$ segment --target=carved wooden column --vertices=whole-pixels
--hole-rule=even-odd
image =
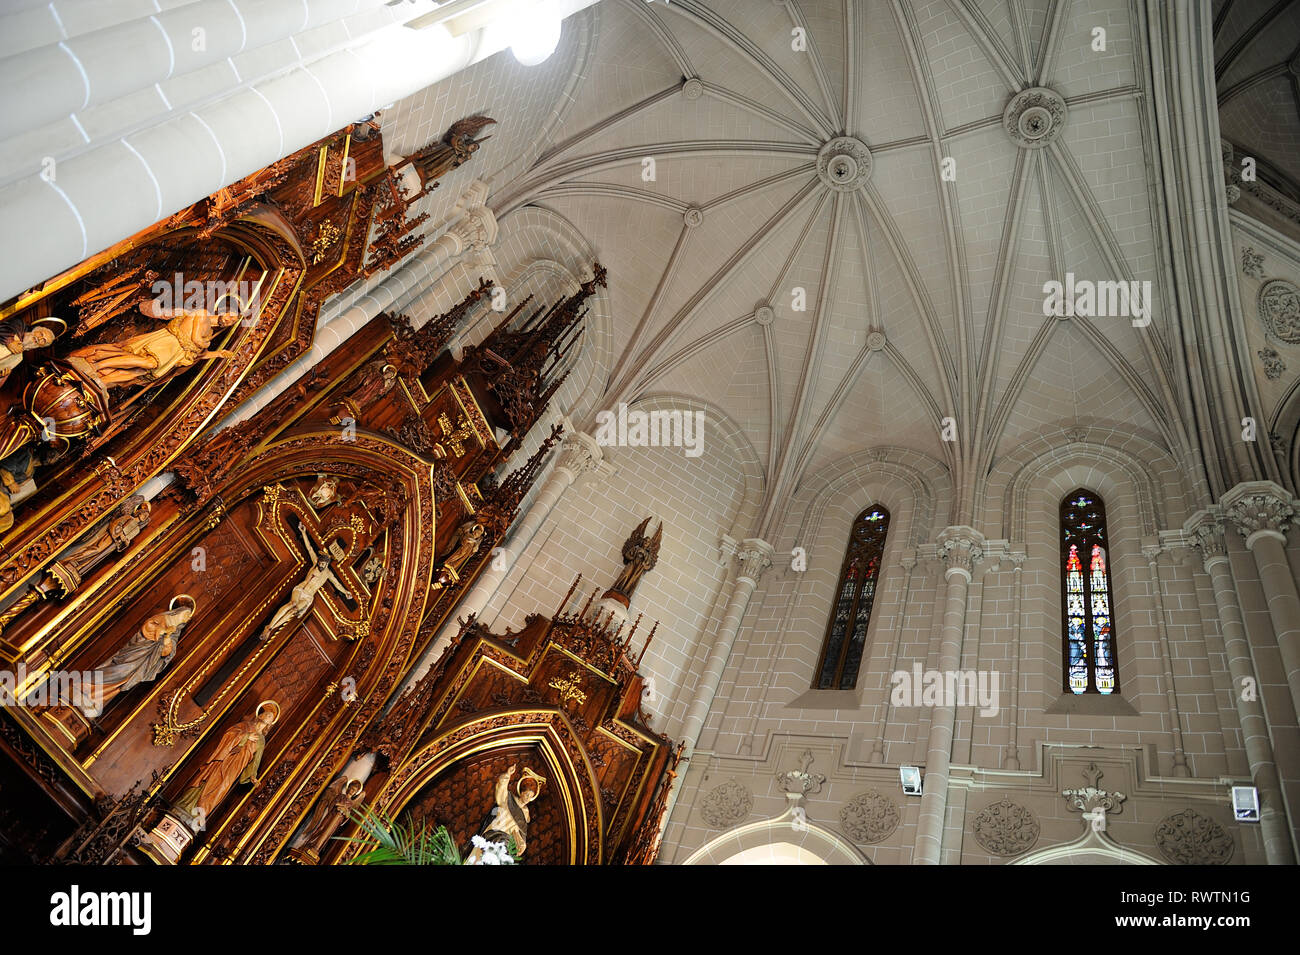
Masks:
[[[956,709],[954,700],[946,700],[933,712],[927,748],[922,801],[913,862],[917,864],[940,864]],[[968,594],[974,566],[983,556],[984,537],[971,527],[958,526],[945,529],[939,537],[939,553],[945,562],[945,602],[938,668],[940,672],[952,672],[960,669]]]
[[[1222,499],[1223,512],[1244,537],[1256,563],[1290,691],[1295,712],[1300,715],[1300,596],[1285,552],[1286,532],[1293,520],[1295,511],[1290,495],[1281,487],[1271,482],[1244,482],[1231,489]]]
[[[1210,577],[1232,684],[1232,695],[1236,706],[1253,783],[1259,792],[1261,804],[1261,825],[1268,864],[1294,864],[1295,859],[1276,765],[1259,691],[1259,681],[1255,672],[1226,547],[1222,523],[1203,510],[1188,522],[1187,528],[1191,542],[1201,553],[1205,570]]]

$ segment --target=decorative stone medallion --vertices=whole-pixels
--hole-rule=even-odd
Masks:
[[[854,797],[840,810],[840,820],[843,830],[857,843],[877,843],[886,839],[895,832],[900,822],[899,810],[891,799],[879,791],[869,790]]]
[[[1064,99],[1055,91],[1045,87],[1034,87],[1022,91],[1013,97],[1004,111],[1003,126],[1010,137],[1020,148],[1035,149],[1044,148],[1058,137],[1067,117],[1067,108]]]
[[[1000,856],[1013,856],[1025,852],[1037,842],[1040,834],[1040,826],[1035,816],[1028,808],[1014,803],[1004,796],[1000,801],[985,808],[974,817],[971,828],[977,842],[992,854]]]
[[[733,779],[718,786],[708,792],[703,799],[700,813],[705,822],[713,828],[722,829],[728,828],[742,821],[749,816],[753,805],[753,797],[747,788]]]
[[[826,141],[817,154],[817,173],[822,182],[832,190],[846,192],[859,188],[869,177],[872,165],[871,155],[865,144],[853,137],[843,136]]]
[[[696,206],[689,206],[685,211],[683,215],[684,222],[687,227],[693,228],[701,225],[704,219],[704,215],[703,210]]]
[[[702,81],[697,78],[692,77],[684,80],[681,88],[681,92],[684,98],[689,101],[698,100],[703,96],[704,88]]]
[[[1161,853],[1173,863],[1191,865],[1222,865],[1228,862],[1234,852],[1234,844],[1228,832],[1214,820],[1191,809],[1170,814],[1155,829],[1154,840]]]
[[[880,351],[886,346],[886,334],[881,330],[871,330],[866,337],[866,347],[871,351]]]
[[[1284,280],[1270,280],[1261,287],[1258,298],[1258,311],[1267,331],[1281,341],[1292,343],[1300,343],[1300,292],[1294,284]]]
[[[775,316],[774,310],[769,304],[760,304],[755,310],[753,318],[756,323],[761,326],[768,326],[773,323]]]

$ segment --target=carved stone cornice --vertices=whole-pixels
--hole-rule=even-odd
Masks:
[[[946,565],[946,574],[957,572],[964,573],[969,581],[975,565],[984,557],[985,539],[983,535],[969,526],[950,526],[941,532],[938,539],[937,552]]]
[[[747,538],[742,541],[735,556],[741,565],[739,577],[756,584],[764,571],[772,566],[772,559],[774,552],[772,545],[758,538]]]
[[[1238,484],[1226,493],[1221,500],[1224,516],[1233,523],[1245,539],[1249,549],[1263,537],[1271,537],[1285,544],[1285,535],[1295,516],[1294,504],[1290,495],[1281,486],[1269,481],[1257,481]]]

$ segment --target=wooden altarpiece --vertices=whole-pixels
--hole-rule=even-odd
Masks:
[[[559,431],[503,479],[497,479],[563,379],[560,367],[603,269],[576,294],[544,310],[521,303],[463,363],[445,353],[445,344],[471,313],[487,308],[490,286],[484,281],[451,311],[414,330],[406,317],[381,315],[250,419],[212,434],[209,426],[308,347],[323,298],[373,270],[388,267],[420,243],[403,198],[374,129],[357,125],[252,176],[13,301],[4,312],[29,329],[63,309],[71,342],[26,355],[5,383],[11,432],[31,418],[33,384],[68,372],[70,351],[137,332],[161,270],[181,268],[226,282],[254,272],[259,304],[213,339],[229,356],[199,360],[126,393],[119,409],[114,391],[97,424],[63,440],[62,455],[38,466],[39,491],[14,502],[15,527],[0,538],[0,653],[22,674],[19,702],[0,720],[0,747],[52,811],[52,862],[271,862],[438,630],[507,530]],[[271,713],[250,772],[220,795],[178,852],[159,852],[146,835],[162,813],[205,779],[228,733]],[[53,673],[102,671],[162,627],[167,660],[98,709],[51,687]],[[144,508],[134,492],[164,469],[176,473],[174,483]],[[60,821],[75,832],[59,841]]]

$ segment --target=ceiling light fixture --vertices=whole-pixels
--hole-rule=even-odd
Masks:
[[[561,34],[561,18],[550,2],[535,2],[519,8],[510,26],[511,50],[518,62],[526,66],[536,66],[548,59],[557,47]]]

